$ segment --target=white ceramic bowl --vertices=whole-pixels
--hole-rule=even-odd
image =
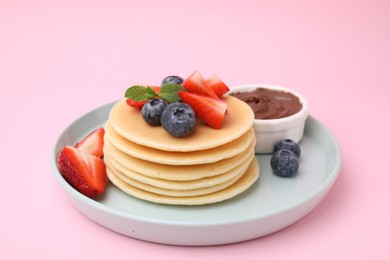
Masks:
[[[278,119],[255,119],[253,125],[256,135],[257,140],[255,148],[256,153],[261,154],[272,153],[276,143],[284,139],[290,139],[298,143],[302,138],[305,124],[308,114],[308,104],[306,99],[299,93],[291,89],[280,86],[265,84],[247,84],[232,87],[228,93],[241,92],[249,92],[254,90],[259,87],[289,92],[299,98],[302,105],[302,109],[294,115]]]

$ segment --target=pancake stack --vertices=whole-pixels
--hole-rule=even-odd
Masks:
[[[148,201],[161,204],[184,205],[200,205],[220,202],[231,198],[247,190],[259,178],[259,166],[254,153],[255,135],[252,127],[254,116],[250,107],[245,103],[226,94],[224,98],[228,105],[228,110],[223,122],[221,129],[216,130],[199,121],[191,134],[180,138],[173,137],[160,126],[151,126],[143,121],[140,111],[127,105],[125,99],[121,100],[114,105],[105,126],[104,155],[108,177],[114,185],[129,195]]]

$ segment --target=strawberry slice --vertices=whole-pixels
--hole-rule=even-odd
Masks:
[[[218,97],[214,92],[208,85],[205,80],[198,71],[195,71],[192,75],[187,78],[182,84],[185,90],[191,93],[216,99],[218,99]]]
[[[229,87],[215,74],[213,74],[211,75],[205,79],[206,84],[211,88],[218,97],[220,97],[229,91]]]
[[[107,180],[106,166],[102,159],[79,149],[69,146],[65,146],[59,155],[58,162],[59,170],[66,181],[73,187],[81,193],[91,198],[98,196],[104,192]]]
[[[212,98],[194,94],[189,92],[185,92],[179,91],[178,93],[183,102],[186,103],[192,107],[198,117],[207,124],[213,128],[218,129],[221,127],[224,116],[227,109],[227,104],[222,100]]]
[[[135,101],[129,98],[127,98],[126,101],[126,103],[130,106],[135,108],[141,110],[145,103],[146,103],[150,100],[139,101]],[[160,88],[159,86],[151,86],[151,87],[158,95]]]
[[[145,103],[149,101],[148,100],[142,101],[135,101],[129,98],[127,98],[126,101],[126,103],[130,106],[135,108],[141,110]]]
[[[102,158],[104,154],[103,155],[104,136],[105,132],[104,128],[101,127],[92,132],[82,140],[75,145],[75,147],[81,150],[89,153],[95,156]]]

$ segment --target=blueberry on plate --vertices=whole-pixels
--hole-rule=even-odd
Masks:
[[[284,139],[277,143],[274,147],[273,153],[274,153],[280,150],[289,150],[293,152],[297,155],[298,158],[300,158],[301,152],[300,146],[295,142],[289,139]]]
[[[171,75],[166,77],[162,80],[161,85],[166,84],[177,84],[179,85],[183,83],[184,81],[184,79],[179,76]]]
[[[167,102],[164,101],[160,99],[153,99],[144,104],[141,111],[144,121],[153,126],[161,125],[161,116],[163,112],[167,106]]]
[[[164,111],[161,117],[161,123],[164,129],[173,136],[177,137],[181,137],[190,134],[192,130],[195,126],[196,120],[196,116],[194,111],[191,106],[185,103],[179,102],[175,102],[168,105]]]
[[[299,166],[299,159],[295,153],[289,150],[280,150],[272,154],[270,165],[271,163],[271,167],[276,175],[283,177],[290,177],[294,175],[298,170]]]

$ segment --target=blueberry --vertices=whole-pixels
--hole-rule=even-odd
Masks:
[[[153,126],[161,125],[161,116],[163,112],[167,106],[166,102],[160,99],[153,99],[144,104],[141,111],[144,121]]]
[[[289,150],[279,150],[272,155],[270,165],[271,163],[271,167],[276,175],[284,177],[289,177],[293,175],[298,171],[299,165],[299,159],[295,153]]]
[[[177,84],[179,85],[183,83],[184,81],[184,79],[179,76],[171,75],[166,77],[162,80],[161,85],[166,84]]]
[[[190,134],[192,130],[195,126],[196,120],[196,116],[194,111],[191,106],[185,103],[179,102],[175,102],[168,105],[164,111],[161,117],[161,123],[164,129],[173,136],[177,137],[181,137]]]
[[[281,141],[274,146],[274,150],[273,151],[274,153],[280,150],[289,150],[293,152],[297,155],[298,158],[300,158],[301,152],[300,146],[295,142],[289,139],[285,139]]]

